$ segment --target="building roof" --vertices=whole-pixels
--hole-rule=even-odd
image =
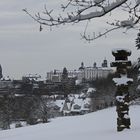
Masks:
[[[80,98],[80,96],[79,95],[75,95],[75,99],[74,100],[71,108],[71,112],[81,112],[83,110],[88,110],[90,109],[85,106],[86,105],[90,105],[90,98],[86,98],[84,99]]]
[[[54,102],[59,108],[60,106],[60,112],[61,112],[64,106],[65,100],[57,100]]]

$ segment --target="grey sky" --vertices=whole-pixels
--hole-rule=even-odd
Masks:
[[[56,28],[51,31],[45,28],[43,32],[39,32],[39,25],[36,23],[21,10],[24,8],[28,8],[32,13],[43,10],[43,6],[46,2],[49,8],[55,7],[56,12],[58,12],[60,6],[60,2],[65,0],[18,0],[1,0],[0,3],[0,62],[3,68],[4,75],[8,75],[13,78],[19,78],[23,75],[30,73],[38,73],[45,77],[46,72],[55,69],[63,69],[63,67],[67,67],[69,69],[77,69],[82,61],[84,62],[86,66],[92,66],[95,61],[96,61],[99,67],[105,57],[110,61],[114,60],[111,54],[111,51],[113,48],[120,47],[128,48],[132,50],[132,56],[129,58],[133,61],[137,59],[139,52],[135,48],[135,40],[137,32],[133,31],[129,31],[127,35],[123,34],[122,35],[122,31],[115,32],[110,34],[105,39],[104,37],[89,44],[81,39],[80,34],[84,29],[86,23],[81,23],[77,25],[69,25],[64,27]],[[95,26],[93,23],[90,23],[89,30],[103,28],[103,23],[99,20],[99,24]]]

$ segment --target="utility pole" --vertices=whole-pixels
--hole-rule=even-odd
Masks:
[[[128,92],[129,85],[133,83],[133,79],[127,77],[127,70],[131,65],[131,61],[128,61],[128,56],[132,55],[131,54],[131,51],[127,49],[114,49],[112,52],[112,54],[115,58],[115,62],[113,62],[111,63],[111,67],[115,67],[117,68],[116,71],[118,76],[117,78],[113,78],[113,80],[115,83],[117,87],[116,96],[115,94],[116,102],[116,109],[118,117],[117,120],[117,131],[123,131],[125,128],[130,129],[130,124],[129,109],[129,103],[130,99],[129,90]]]

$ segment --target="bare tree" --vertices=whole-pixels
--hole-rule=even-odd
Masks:
[[[65,25],[63,24],[73,23],[77,23],[82,21],[86,21],[90,22],[92,20],[96,20],[106,16],[106,15],[110,15],[114,20],[110,22],[109,20],[108,22],[108,18],[106,18],[105,23],[109,25],[109,29],[105,27],[105,29],[95,33],[88,35],[87,32],[88,23],[86,26],[84,31],[81,35],[83,36],[81,37],[87,40],[87,41],[91,41],[106,35],[107,34],[113,31],[118,29],[123,28],[127,31],[127,30],[132,28],[135,29],[139,29],[140,11],[140,0],[67,0],[67,4],[61,4],[62,11],[65,13],[63,18],[62,14],[60,15],[52,16],[56,14],[53,14],[54,10],[48,10],[45,4],[43,13],[38,12],[37,14],[33,15],[26,9],[23,9],[26,13],[27,14],[37,22],[39,23],[40,27],[40,32],[43,28],[43,26],[48,26],[51,28],[54,26]],[[122,13],[128,15],[124,17],[122,21],[119,17],[119,19],[114,19],[116,18],[114,12],[118,12],[121,17]]]

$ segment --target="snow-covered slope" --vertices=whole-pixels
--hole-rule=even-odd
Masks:
[[[0,131],[0,140],[139,140],[140,138],[140,106],[133,106],[131,107],[130,108],[130,115],[132,124],[130,130],[125,130],[121,132],[117,132],[116,129],[116,116],[115,107],[99,111],[85,115],[81,116],[65,117],[57,118],[51,121],[50,123],[46,124],[41,124],[33,126],[26,127],[15,129],[10,130]]]

